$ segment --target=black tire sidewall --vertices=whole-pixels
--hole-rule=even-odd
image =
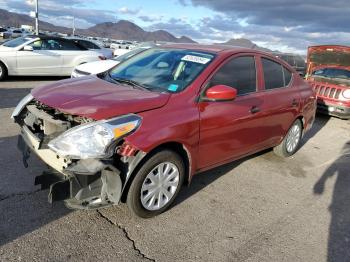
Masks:
[[[131,184],[127,197],[127,204],[130,209],[138,216],[144,218],[149,218],[158,215],[166,210],[174,201],[180,190],[184,180],[185,174],[185,167],[182,158],[176,153],[170,150],[163,150],[157,152],[147,159],[142,165]],[[163,162],[169,162],[175,164],[179,171],[179,184],[177,189],[173,197],[165,206],[160,209],[155,211],[151,211],[144,208],[141,202],[141,188],[144,181],[147,175],[158,165]]]
[[[6,77],[7,73],[7,69],[6,68],[2,62],[0,62],[1,71],[2,73],[0,75],[0,80],[2,80]]]

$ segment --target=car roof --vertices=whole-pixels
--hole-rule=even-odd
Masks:
[[[162,45],[163,47],[172,48],[177,48],[195,50],[213,53],[219,53],[225,51],[230,51],[243,52],[241,51],[249,52],[253,51],[255,52],[259,52],[260,54],[260,51],[253,49],[243,47],[227,45],[217,44],[194,44],[190,43],[192,44],[170,44]]]
[[[26,35],[25,37],[35,38],[46,39],[50,39],[65,40],[70,40],[62,37],[56,36],[44,35],[38,34],[40,35]]]

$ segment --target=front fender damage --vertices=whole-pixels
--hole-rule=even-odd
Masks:
[[[63,173],[58,172],[53,170],[49,172],[45,172],[41,175],[36,177],[35,184],[40,185],[42,189],[49,189],[48,201],[51,203],[57,201],[64,201],[67,207],[73,209],[91,209],[104,207],[119,204],[122,195],[125,189],[127,184],[132,176],[133,171],[146,154],[145,152],[139,151],[133,156],[125,156],[118,159],[110,160],[102,160],[90,159],[80,160],[72,164],[65,168]]]

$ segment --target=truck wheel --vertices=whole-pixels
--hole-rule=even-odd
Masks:
[[[301,120],[297,119],[290,128],[286,135],[282,141],[278,146],[274,147],[274,153],[279,156],[284,157],[288,157],[294,154],[297,150],[300,144],[302,133],[302,125]]]
[[[6,78],[7,74],[7,69],[5,65],[1,62],[0,63],[0,81]]]
[[[138,216],[144,218],[149,218],[157,215],[165,211],[173,202],[179,192],[183,182],[185,174],[184,164],[182,158],[176,153],[170,150],[161,150],[149,158],[142,166],[137,173],[130,187],[127,197],[127,204],[130,210]]]

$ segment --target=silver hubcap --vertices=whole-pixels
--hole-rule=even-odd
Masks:
[[[299,142],[301,134],[299,124],[298,126],[297,124],[293,126],[288,133],[286,143],[286,148],[288,153],[289,153],[293,152],[296,148]]]
[[[179,183],[179,171],[177,167],[173,164],[169,162],[163,162],[155,167],[146,177],[142,185],[141,190],[141,202],[144,208],[148,210],[158,210],[165,206],[173,197],[178,187]]]

